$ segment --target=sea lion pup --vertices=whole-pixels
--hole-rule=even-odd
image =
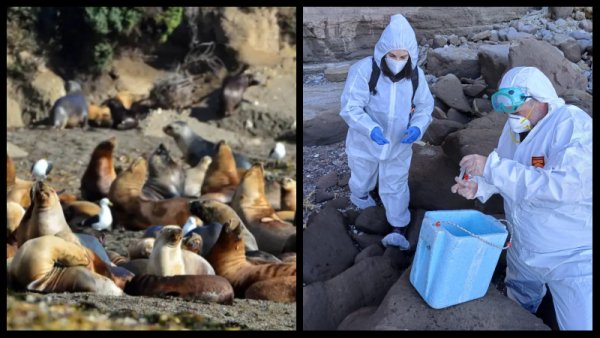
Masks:
[[[218,239],[220,233],[222,228],[222,224],[218,223],[210,223],[200,226],[196,226],[186,232],[185,224],[182,230],[184,234],[184,239],[189,238],[194,235],[199,235],[202,239],[202,244],[200,252],[198,254],[204,257],[206,257]]]
[[[26,211],[24,216],[15,232],[15,237],[19,247],[28,240],[45,235],[55,235],[59,233],[63,233],[63,237],[74,243],[79,244],[79,240],[72,232],[66,221],[56,193],[54,189],[43,181],[38,181],[35,185],[31,192],[31,198],[32,202],[30,206]]]
[[[194,167],[190,168],[185,171],[184,194],[185,197],[197,198],[201,195],[201,191],[202,185],[204,181],[207,170],[213,159],[209,156],[204,156],[198,164]]]
[[[183,237],[182,248],[184,249],[194,253],[198,255],[202,255],[203,243],[202,236],[196,233],[192,233],[187,236]]]
[[[128,253],[130,259],[149,258],[153,250],[155,242],[155,238],[142,238],[135,241],[131,241],[127,247]]]
[[[16,170],[13,162],[11,158],[7,155],[7,202],[10,201],[15,202],[21,205],[24,209],[28,208],[31,202],[30,197],[30,190],[34,183],[35,182],[27,180],[19,179],[16,175]]]
[[[120,130],[124,130],[136,128],[138,125],[138,121],[136,113],[124,107],[123,103],[121,103],[118,99],[112,98],[107,100],[104,104],[108,106],[110,110],[113,122],[113,128]]]
[[[81,126],[82,128],[87,126],[88,114],[88,106],[82,92],[80,84],[74,81],[68,81],[65,85],[67,95],[60,98],[55,102],[50,112],[50,122],[52,127],[62,129],[69,127]]]
[[[183,192],[185,177],[184,171],[180,165],[172,159],[166,147],[161,142],[150,156],[148,162],[148,178],[142,189],[143,195],[151,200],[162,200],[182,196]]]
[[[173,296],[189,300],[195,300],[230,305],[233,303],[234,293],[232,286],[226,279],[220,276],[210,276],[182,275],[166,277],[144,274],[142,275],[137,275],[125,285],[125,293],[135,296],[153,296],[158,297]]]
[[[109,278],[92,271],[94,263],[89,254],[89,250],[82,246],[64,240],[55,236],[42,236],[28,241],[19,248],[7,268],[9,282],[12,287],[23,288],[30,291],[47,292],[94,292],[99,294],[120,296],[124,292]]]
[[[7,204],[7,237],[17,229],[22,219],[25,214],[25,209],[19,204],[15,202],[9,201]]]
[[[255,164],[247,171],[239,185],[233,198],[231,206],[239,214],[241,219],[255,237],[257,241],[259,249],[276,255],[288,251],[295,251],[295,239],[296,229],[292,224],[282,221],[277,215],[272,207],[268,202],[264,193],[264,185],[263,168],[261,164]]]
[[[201,194],[205,197],[212,195],[219,195],[223,197],[214,198],[227,203],[230,201],[240,180],[238,174],[232,154],[231,149],[224,141],[220,141],[217,146],[217,152],[214,157],[207,170],[201,190]]]
[[[236,297],[242,297],[245,293],[247,289],[257,282],[270,280],[279,277],[296,276],[296,265],[288,263],[275,263],[255,265],[247,261],[241,233],[242,229],[239,221],[232,221],[224,224],[222,231],[217,242],[208,257],[217,274],[226,278],[232,284]],[[270,300],[271,296],[267,289],[265,292],[261,292],[262,299]],[[276,282],[268,287],[273,287],[280,283]],[[281,296],[277,295],[278,300]],[[295,291],[294,294],[294,300],[295,302]]]
[[[110,128],[113,124],[110,108],[106,105],[98,106],[94,104],[88,104],[88,122],[91,126]]]
[[[107,197],[112,183],[116,178],[117,175],[115,171],[113,159],[113,152],[117,144],[116,136],[111,138],[98,144],[91,155],[90,161],[85,172],[81,179],[80,189],[82,198],[89,201],[96,201],[101,199]]]
[[[193,131],[185,121],[175,121],[164,127],[163,131],[174,139],[184,156],[186,161],[190,166],[195,167],[205,155],[213,157],[216,149],[215,144],[202,138]],[[236,163],[236,167],[247,169],[252,165],[245,156],[235,153],[233,155]]]
[[[151,201],[142,197],[142,189],[147,177],[147,168],[146,161],[142,158],[137,158],[130,166],[130,167],[119,174],[111,186],[109,193],[109,199],[114,203],[113,214],[116,221],[131,230],[141,230],[157,224],[183,224],[190,215],[189,206],[189,200],[181,197],[157,201]]]
[[[243,99],[243,95],[247,88],[251,86],[260,84],[261,83],[252,76],[254,75],[241,73],[236,75],[225,78],[222,86],[221,95],[221,113],[223,117],[231,116],[236,111]]]
[[[221,202],[214,200],[207,200],[205,201],[192,201],[190,204],[190,210],[192,214],[198,216],[206,223],[213,223],[221,225],[232,219],[239,221],[242,228],[242,235],[246,251],[256,251],[259,249],[256,240],[253,235],[244,224],[236,212],[229,206]],[[205,245],[207,245],[207,239],[203,236]],[[207,228],[206,225],[200,229]]]
[[[276,180],[271,181],[265,181],[265,194],[269,203],[276,210],[280,210],[281,208],[282,189],[281,184]],[[240,177],[244,177],[241,174]]]
[[[112,263],[118,266],[122,265],[127,262],[130,260],[127,257],[123,256],[118,253],[114,251],[108,250],[106,250],[107,254],[109,258]]]
[[[296,181],[288,177],[284,177],[281,182],[281,193],[280,210],[276,212],[279,217],[283,220],[292,223],[295,221],[296,201]]]

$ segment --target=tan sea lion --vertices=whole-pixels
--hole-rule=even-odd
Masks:
[[[59,203],[59,199],[54,189],[43,181],[37,182],[32,190],[32,203],[26,212],[19,226],[15,231],[15,238],[19,247],[28,240],[34,238],[47,235],[55,235],[59,233],[63,233],[63,237],[74,243],[79,243],[78,239],[72,232],[68,224],[65,219],[62,208]]]
[[[13,162],[11,158],[7,154],[7,202],[10,201],[15,202],[21,205],[24,209],[28,208],[31,202],[30,197],[30,190],[33,185],[34,181],[23,180],[16,177],[16,170]]]
[[[281,184],[281,203],[280,210],[289,211],[296,211],[296,181],[288,177],[283,177]]]
[[[92,104],[88,104],[88,124],[98,127],[103,127],[110,128],[113,124],[111,112],[108,106],[105,105],[99,106]]]
[[[296,302],[296,276],[289,276],[287,277],[278,277],[254,283],[245,291],[245,299],[267,299],[271,301],[284,302]]]
[[[202,236],[196,233],[190,233],[192,234],[185,237],[184,238],[182,244],[182,248],[198,255],[201,255],[203,248],[203,243]]]
[[[77,197],[73,194],[61,192],[57,192],[59,199],[60,202],[63,207],[71,203],[73,203],[77,201]]]
[[[10,200],[7,204],[7,237],[16,230],[20,223],[25,213],[25,209],[19,204]]]
[[[220,276],[208,276],[182,275],[166,277],[145,274],[141,275],[137,275],[125,285],[125,292],[130,295],[139,296],[153,296],[157,297],[172,296],[190,300],[196,300],[231,305],[233,302],[234,293],[231,284],[224,278]]]
[[[264,193],[264,183],[263,168],[261,164],[254,164],[246,173],[243,177],[236,191],[231,204],[234,210],[239,214],[241,219],[255,237],[257,241],[259,249],[276,255],[283,252],[296,250],[296,228],[291,224],[283,221],[278,217],[273,208],[268,202]]]
[[[293,263],[278,263],[254,265],[246,260],[244,245],[242,240],[240,222],[238,221],[224,223],[223,229],[217,242],[208,257],[217,274],[226,278],[233,286],[236,296],[242,297],[248,289],[258,282],[271,280],[278,277],[293,277],[295,280],[296,272],[296,265]],[[293,285],[294,292],[282,292],[282,289],[291,288],[290,281],[286,280],[281,282],[275,281],[266,284],[270,288],[278,289],[276,294],[271,294],[268,289],[262,290],[261,285],[256,286],[252,293],[253,296],[259,296],[263,299],[269,300],[274,299],[280,300],[282,298],[281,294],[293,294],[293,297],[287,301],[295,301],[295,281]]]
[[[147,177],[147,170],[146,161],[142,158],[137,158],[130,166],[130,167],[119,174],[111,186],[109,193],[109,198],[114,205],[114,218],[119,223],[123,224],[127,229],[136,230],[144,229],[153,225],[168,224],[184,224],[190,215],[189,208],[189,200],[181,197],[158,201],[150,201],[142,197],[142,188]]]
[[[181,228],[177,226],[164,226],[155,242],[152,252],[149,258],[149,263],[147,269],[148,274],[160,276],[164,276],[185,275],[185,268],[181,246],[182,234]]]
[[[23,288],[30,291],[47,292],[93,292],[108,295],[122,295],[123,291],[109,278],[92,271],[94,263],[89,254],[89,250],[82,246],[64,240],[55,236],[42,236],[28,241],[19,248],[8,266],[9,283],[12,287]]]
[[[182,250],[183,260],[184,260],[185,274],[188,275],[215,275],[214,269],[208,261],[203,257],[195,253],[188,250]]]
[[[213,159],[209,156],[204,156],[198,164],[194,167],[190,168],[185,171],[184,196],[189,197],[199,197],[201,194],[201,190],[207,170]]]
[[[148,162],[148,177],[142,189],[143,196],[151,200],[160,200],[183,196],[185,178],[185,173],[181,165],[172,159],[168,150],[161,142],[150,156]]]
[[[190,204],[190,209],[191,213],[199,217],[207,224],[214,223],[222,225],[226,222],[233,219],[240,222],[242,229],[242,235],[246,251],[255,251],[259,249],[256,240],[253,235],[244,224],[236,212],[229,206],[221,202],[214,200],[208,200],[204,201],[192,201]]]
[[[230,148],[224,141],[220,141],[217,145],[217,152],[213,158],[213,160],[208,167],[201,190],[201,195],[206,195],[210,193],[219,193],[226,197],[226,201],[229,202],[240,181],[234,159]]]
[[[112,183],[116,178],[116,174],[113,161],[113,153],[117,143],[116,137],[113,137],[108,140],[102,142],[97,145],[92,154],[87,168],[82,177],[80,187],[82,198],[89,201],[97,201],[107,196]]]
[[[82,221],[99,214],[101,210],[100,206],[94,203],[86,201],[76,201],[63,205],[63,212],[69,226],[73,228],[78,226]]]
[[[127,249],[130,259],[145,258],[149,258],[153,250],[155,242],[155,238],[142,238],[138,240],[131,241]]]
[[[128,258],[123,256],[116,252],[115,251],[107,250],[107,254],[109,257],[112,263],[118,266],[119,266],[129,261],[129,259]]]
[[[270,203],[275,210],[280,210],[281,208],[282,189],[281,185],[278,181],[274,180],[273,181],[265,182],[265,194],[269,203]],[[241,174],[240,177],[244,177]]]
[[[128,91],[119,91],[115,97],[116,101],[117,100],[122,104],[125,109],[131,109],[133,103],[136,98]]]

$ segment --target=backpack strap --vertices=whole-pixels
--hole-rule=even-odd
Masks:
[[[411,78],[412,85],[413,89],[413,93],[411,99],[411,113],[414,112],[415,109],[414,100],[415,95],[418,88],[419,82],[419,69],[417,66],[412,73]]]
[[[372,71],[371,76],[369,82],[369,90],[372,95],[376,95],[377,93],[376,89],[375,88],[381,72],[380,68],[378,66],[375,61],[374,57],[372,57]]]

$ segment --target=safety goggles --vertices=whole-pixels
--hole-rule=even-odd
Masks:
[[[525,103],[527,98],[531,98],[533,96],[527,96],[522,88],[516,87],[509,87],[505,88],[502,88],[492,95],[491,100],[492,105],[494,110],[498,112],[510,113],[514,113]]]

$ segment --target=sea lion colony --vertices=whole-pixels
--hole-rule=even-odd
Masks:
[[[102,142],[92,150],[86,171],[81,178],[80,193],[73,195],[49,184],[45,177],[53,177],[52,168],[44,169],[44,175],[17,178],[14,162],[7,156],[7,267],[9,288],[42,292],[93,292],[110,295],[169,296],[231,304],[234,297],[296,302],[296,226],[279,215],[295,213],[295,203],[290,202],[291,190],[295,198],[295,181],[287,178],[282,181],[282,209],[272,208],[272,185],[265,185],[263,164],[257,162],[251,166],[243,155],[233,153],[229,145],[222,141],[215,145],[194,134],[193,143],[204,142],[201,153],[195,154],[190,146],[183,152],[187,161],[191,156],[203,160],[184,166],[170,156],[169,150],[161,143],[147,158],[139,157],[117,174],[113,157],[117,142],[116,136]],[[128,258],[103,249],[104,233],[120,227],[130,230],[148,231],[145,237],[130,245]],[[164,129],[169,136],[174,136],[173,127]]]

